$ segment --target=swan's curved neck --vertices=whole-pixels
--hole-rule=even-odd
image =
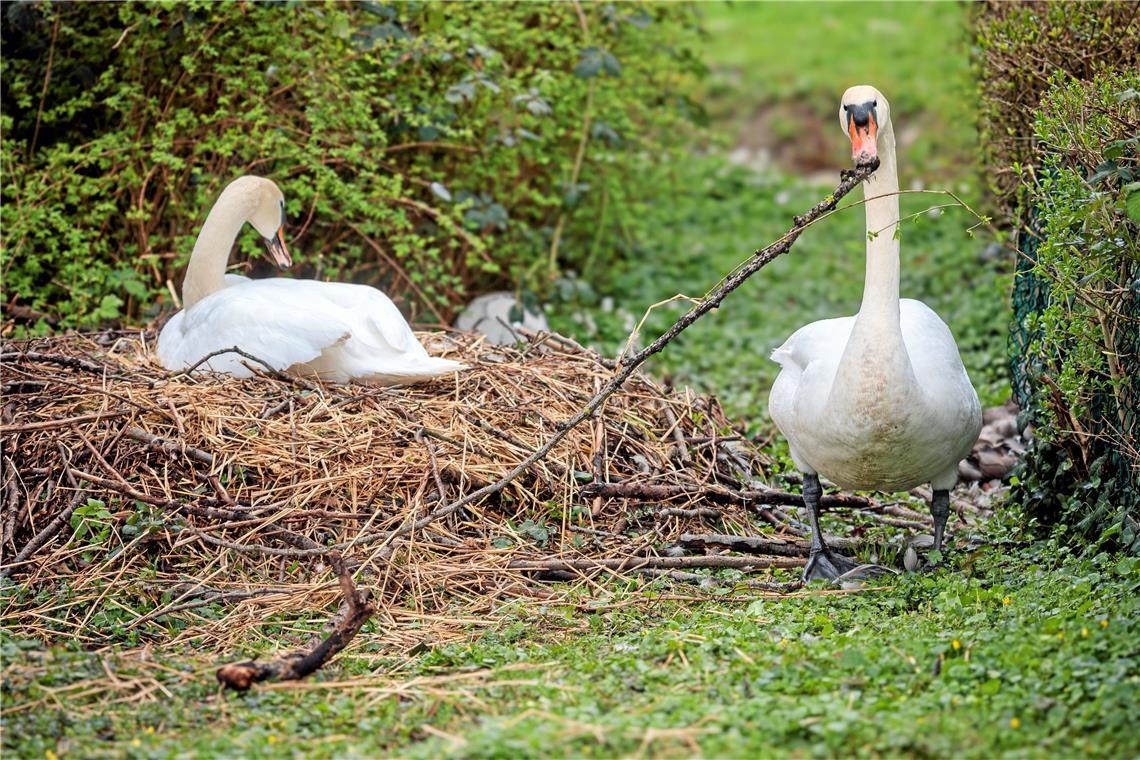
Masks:
[[[203,298],[225,287],[225,272],[230,252],[240,231],[251,211],[242,194],[230,191],[232,186],[226,188],[216,202],[207,217],[197,238],[182,285],[183,308],[188,309]]]

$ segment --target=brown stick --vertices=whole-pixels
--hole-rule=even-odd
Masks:
[[[320,392],[317,387],[299,377],[293,376],[275,368],[264,360],[241,349],[236,346],[220,349],[210,353],[200,359],[188,368],[173,371],[169,373],[171,377],[182,375],[189,376],[202,365],[217,356],[232,353],[250,361],[254,362],[263,367],[268,375],[283,382],[314,392]]]
[[[102,375],[107,372],[107,368],[99,365],[84,361],[75,357],[63,356],[38,352],[10,352],[0,355],[0,362],[14,361],[27,361],[49,363],[85,371],[93,374]]]
[[[620,363],[621,370],[571,419],[559,424],[559,430],[540,447],[500,479],[436,510],[416,522],[407,524],[392,533],[390,537],[397,537],[419,530],[438,519],[455,512],[485,497],[499,492],[553,450],[569,431],[593,415],[596,410],[633,375],[637,368],[705,314],[717,308],[729,294],[738,288],[750,277],[781,254],[787,252],[806,228],[825,215],[835,210],[838,201],[876,170],[880,164],[877,158],[872,163],[841,173],[841,181],[834,192],[802,216],[795,217],[792,229],[782,237],[765,248],[757,250],[750,259],[724,279],[721,284],[698,303],[648,346]]]
[[[131,622],[125,629],[130,630],[154,619],[175,613],[198,608],[220,602],[229,603],[256,599],[264,596],[293,595],[311,592],[309,588],[269,587],[247,590],[218,591],[207,587],[202,588],[192,588],[181,595],[174,604],[154,610]],[[180,601],[188,598],[190,601]]]
[[[95,421],[103,419],[123,416],[129,413],[129,410],[120,409],[75,416],[64,419],[50,420],[21,424],[0,426],[0,434],[5,435],[16,433],[51,429],[70,426],[82,423]]]
[[[129,426],[122,432],[128,437],[147,444],[157,449],[176,454],[180,453],[199,461],[209,466],[213,466],[214,460],[213,455],[200,449],[178,442],[157,436],[134,426]]]
[[[670,518],[690,518],[713,519],[719,519],[723,516],[719,510],[708,508],[680,509],[681,508],[667,508],[659,511],[654,515],[657,519],[662,520]]]
[[[789,557],[805,557],[809,555],[810,548],[808,544],[769,539],[718,534],[699,534],[684,533],[678,539],[678,544],[686,548],[698,548],[721,547],[744,553],[762,555],[775,555]]]
[[[658,501],[667,501],[680,498],[691,499],[701,499],[720,504],[740,504],[746,506],[765,504],[772,505],[803,506],[803,497],[799,494],[777,490],[738,490],[719,485],[693,486],[681,484],[650,484],[625,481],[616,483],[592,483],[582,487],[583,495]],[[874,508],[874,503],[865,497],[841,494],[829,494],[821,497],[821,506],[825,508],[847,507],[852,508]]]
[[[87,495],[86,491],[78,491],[66,507],[42,530],[37,534],[19,551],[15,557],[0,570],[0,577],[7,577],[61,531],[64,526],[68,525],[73,512],[85,499]]]
[[[638,570],[642,568],[665,569],[692,568],[738,568],[742,569],[787,568],[801,567],[806,563],[806,559],[795,557],[744,557],[721,555],[708,555],[688,557],[638,557],[594,559],[586,558],[569,560],[556,558],[537,560],[515,560],[509,563],[508,569],[530,571],[607,570],[613,572]]]
[[[330,634],[310,650],[291,653],[268,663],[243,662],[224,665],[216,673],[217,680],[225,687],[239,691],[246,691],[255,683],[267,680],[299,680],[323,667],[328,660],[346,647],[376,610],[369,601],[367,592],[358,591],[340,554],[330,554],[329,558],[330,564],[337,575],[348,613],[333,626]]]

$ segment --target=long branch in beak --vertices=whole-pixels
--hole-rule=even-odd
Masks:
[[[272,238],[265,238],[265,243],[268,251],[275,264],[282,270],[289,269],[292,265],[292,261],[291,256],[287,249],[284,238],[284,228],[283,224]]]

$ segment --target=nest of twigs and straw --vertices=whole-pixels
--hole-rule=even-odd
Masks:
[[[770,462],[710,397],[664,387],[636,373],[591,420],[571,430],[557,448],[497,493],[419,526],[433,511],[501,478],[559,429],[613,373],[612,363],[558,336],[544,335],[516,348],[489,346],[470,336],[434,336],[429,342],[472,367],[453,378],[405,388],[315,385],[291,376],[265,374],[249,379],[168,373],[156,364],[140,334],[105,333],[7,344],[3,362],[4,572],[9,578],[4,626],[36,638],[66,637],[95,645],[128,632],[163,645],[224,652],[279,633],[283,622],[335,606],[341,594],[328,557],[341,555],[371,593],[378,621],[372,641],[400,649],[464,634],[475,620],[489,621],[504,599],[552,599],[567,589],[546,582],[585,580],[601,573],[706,580],[708,568],[737,568],[743,582],[767,582],[772,569],[799,567],[807,553],[802,527],[784,508],[799,503],[798,495],[766,487]],[[831,502],[923,530],[926,516],[856,497],[831,497]]]

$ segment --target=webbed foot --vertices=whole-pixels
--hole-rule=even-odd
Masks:
[[[819,579],[836,580],[842,582],[857,582],[871,579],[887,574],[893,574],[894,570],[878,565],[861,563],[824,547],[812,551],[803,572],[804,583]]]

